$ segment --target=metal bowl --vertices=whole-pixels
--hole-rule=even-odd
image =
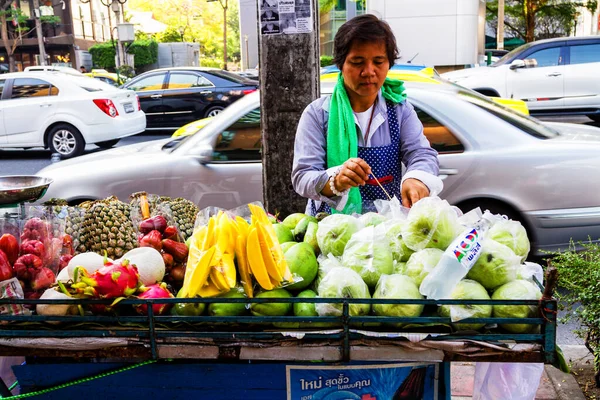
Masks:
[[[35,176],[0,176],[0,206],[13,205],[26,202],[33,202],[41,198],[45,193],[48,187],[53,181],[52,179]]]

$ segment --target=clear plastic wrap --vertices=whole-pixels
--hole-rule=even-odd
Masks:
[[[398,263],[402,262],[406,262],[414,251],[406,246],[402,234],[403,228],[406,222],[406,218],[395,218],[386,221],[376,227],[379,230],[383,230],[389,241],[391,253],[394,261]]]
[[[427,248],[412,254],[406,263],[403,269],[403,273],[414,280],[418,288],[420,286],[424,278],[434,269],[444,253],[442,250],[435,248]]]
[[[528,280],[533,282],[533,276],[538,280],[538,282],[543,283],[544,274],[542,266],[536,263],[530,262],[525,262],[518,268],[517,273],[517,279],[521,279]]]
[[[477,362],[476,364],[473,388],[473,400],[509,399],[514,400],[534,400],[544,369],[544,364],[530,363],[497,363]]]
[[[516,255],[520,257],[522,263],[527,257],[530,250],[530,242],[525,229],[519,221],[510,220],[505,217],[500,219],[492,225],[487,234],[487,237],[505,245],[511,249]]]
[[[418,287],[410,277],[403,275],[393,274],[391,275],[382,275],[378,283],[375,291],[373,295],[373,299],[424,299],[420,293]],[[374,314],[380,316],[403,317],[416,317],[420,316],[424,308],[424,304],[374,304],[372,307]]]
[[[542,294],[538,287],[530,281],[524,280],[514,280],[503,285],[497,288],[492,295],[492,300],[539,300]],[[500,318],[529,318],[537,315],[538,306],[522,305],[493,305],[493,316]],[[515,333],[527,333],[534,329],[537,325],[529,324],[499,324],[503,329]]]
[[[368,286],[354,270],[344,267],[335,267],[328,272],[320,282],[318,288],[318,296],[321,298],[347,298],[366,299],[371,298]],[[342,316],[342,303],[320,303],[316,305],[316,310],[319,316]],[[370,311],[370,304],[350,304],[348,313],[352,316],[361,316],[368,315]]]
[[[319,223],[317,233],[317,242],[322,254],[327,255],[331,253],[335,256],[342,256],[347,243],[353,235],[364,227],[359,219],[353,216],[342,214],[334,214],[324,218]]]
[[[492,305],[481,305],[466,304],[462,305],[443,305],[438,308],[438,315],[445,317],[450,317],[456,330],[478,330],[486,324],[475,324],[455,323],[461,320],[468,318],[489,318],[492,314]],[[477,282],[469,279],[462,279],[455,287],[451,294],[450,299],[463,300],[489,300],[490,296],[484,287]]]
[[[487,237],[482,244],[482,252],[478,259],[471,269],[467,274],[467,279],[472,279],[482,284],[488,290],[493,290],[498,287],[517,278],[517,271],[520,267],[521,259],[508,247]]]
[[[411,208],[408,214],[406,223],[403,227],[403,238],[406,246],[415,251],[421,250],[425,248],[438,248],[444,251],[450,244],[461,232],[463,228],[458,219],[458,216],[455,210],[448,202],[437,197],[428,197],[420,200]]]
[[[313,282],[313,286],[316,291],[320,282],[331,269],[338,267],[343,267],[341,260],[341,258],[337,257],[330,253],[329,255],[325,256],[322,254],[318,255],[317,261],[319,265],[319,269],[317,275],[317,276]]]
[[[382,274],[390,275],[393,271],[393,261],[387,237],[383,231],[379,230],[372,226],[369,226],[353,234],[351,238],[346,245],[342,257],[342,265],[357,272],[369,287],[374,289]]]

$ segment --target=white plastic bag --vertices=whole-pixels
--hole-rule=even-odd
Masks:
[[[473,400],[495,400],[500,399],[523,400],[534,400],[544,368],[544,364],[522,363],[498,363],[476,362],[473,390]]]

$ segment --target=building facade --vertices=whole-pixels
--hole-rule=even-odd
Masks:
[[[118,16],[123,14],[123,7],[119,2],[119,12],[115,13],[110,6],[104,5],[111,2],[104,0],[89,0],[85,2],[78,0],[41,0],[40,3],[45,15],[54,15],[60,18],[60,22],[54,24],[42,23],[43,37],[46,52],[48,56],[47,64],[63,65],[78,68],[83,64],[89,70],[92,66],[91,57],[87,51],[90,47],[99,42],[105,42],[111,39],[111,33],[116,37],[116,28],[118,21]],[[28,17],[27,25],[31,30],[20,37],[9,40],[8,46],[13,46],[15,39],[18,43],[15,52],[17,70],[22,70],[28,66],[40,64],[38,43],[35,28],[33,0],[15,0],[14,7],[21,9],[24,15]],[[0,63],[8,64],[8,56],[4,43],[0,42]],[[12,23],[7,21],[9,31],[15,30]]]

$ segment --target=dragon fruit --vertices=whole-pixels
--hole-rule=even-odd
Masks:
[[[128,260],[121,260],[123,261],[106,262],[104,266],[90,275],[83,267],[77,267],[74,275],[76,283],[72,285],[72,287],[83,290],[84,293],[101,298],[114,298],[128,296],[134,294],[140,285],[138,269],[135,265],[130,264]]]
[[[155,299],[170,298],[174,297],[172,293],[167,289],[167,285],[163,282],[164,283],[150,285],[150,286],[141,288],[142,292],[138,296],[138,298],[143,299]],[[153,304],[152,307],[154,315],[162,315],[168,312],[172,305],[173,304],[169,304],[164,303],[160,304]],[[147,314],[148,310],[147,304],[142,304],[134,307],[137,312],[144,315]]]

